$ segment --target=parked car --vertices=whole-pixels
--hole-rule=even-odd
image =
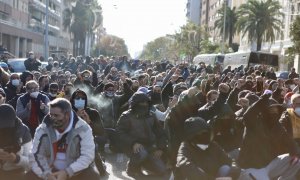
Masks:
[[[276,71],[278,72],[274,72],[276,73],[276,77],[278,78],[285,79],[285,80],[288,79],[289,72],[287,71]]]
[[[8,59],[8,64],[13,68],[15,73],[21,73],[25,71],[26,69],[24,63],[24,61],[28,58],[16,58],[14,59]],[[41,62],[42,66],[41,64],[40,68],[45,68],[48,64],[47,62]]]

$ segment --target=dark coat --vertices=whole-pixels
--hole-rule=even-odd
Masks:
[[[215,179],[218,171],[221,166],[226,165],[231,166],[232,161],[231,160],[221,147],[214,142],[209,143],[209,148],[204,151],[192,144],[188,142],[182,142],[179,149],[177,158],[176,171],[176,178],[180,179],[193,180],[197,180],[199,179],[204,180],[211,179]]]
[[[154,116],[150,114],[145,117],[138,117],[134,114],[132,110],[128,110],[121,115],[119,120],[117,124],[116,130],[119,136],[119,142],[122,143],[122,146],[125,153],[132,153],[132,147],[136,142],[141,144],[150,151],[156,149],[164,150],[166,147],[166,137],[162,127],[161,126],[158,121]]]
[[[203,109],[198,111],[199,107],[203,106],[205,104],[205,100],[201,99],[203,97],[201,93],[199,93],[193,97],[190,98],[186,96],[186,98],[185,98],[172,108],[169,114],[166,119],[165,124],[165,128],[167,132],[169,140],[169,147],[172,165],[175,163],[178,149],[180,144],[183,140],[184,135],[183,134],[183,129],[185,120],[191,117],[199,116],[200,117],[207,121],[214,117],[214,116],[218,114],[218,111],[225,102],[227,97],[227,94],[222,93],[220,94],[218,99],[217,100],[212,106],[207,109]]]
[[[75,97],[78,92],[83,93],[85,96],[85,105],[84,109],[88,115],[91,121],[91,123],[89,124],[92,129],[93,133],[93,135],[101,136],[104,135],[104,131],[103,122],[99,113],[97,110],[92,108],[88,107],[88,103],[89,105],[87,94],[83,91],[79,89],[77,89],[72,95],[70,99],[70,101],[72,105],[72,109],[75,111],[79,110],[78,109],[74,107],[74,101]]]
[[[39,61],[28,58],[28,59],[24,61],[24,63],[26,70],[31,71],[39,71],[39,66],[41,66],[41,63]]]
[[[260,168],[264,167],[270,163],[273,159],[282,154],[289,153],[292,155],[299,155],[299,150],[296,145],[292,138],[287,134],[283,127],[279,124],[278,119],[272,118],[268,112],[269,105],[268,102],[268,96],[262,98],[255,103],[248,109],[244,115],[244,119],[245,129],[243,141],[241,147],[240,153],[237,162],[241,168]]]

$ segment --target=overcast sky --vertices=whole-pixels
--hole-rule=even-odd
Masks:
[[[173,33],[181,26],[186,23],[185,8],[187,0],[99,0],[103,10],[103,23],[107,33],[117,36],[124,39],[128,47],[130,55],[134,57],[142,50],[144,45],[148,42],[153,40],[158,37]]]

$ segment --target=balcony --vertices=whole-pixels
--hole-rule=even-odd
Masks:
[[[38,0],[34,0],[32,1],[31,1],[29,5],[33,8],[44,13],[45,15],[46,9],[46,5]],[[57,19],[55,20],[59,20],[61,19],[61,15],[59,11],[55,11],[49,8],[48,11],[49,9],[48,13],[49,11],[49,16],[52,16],[50,17]]]
[[[44,32],[45,28],[45,23],[34,20],[36,19],[31,19],[30,21],[30,25],[33,29],[37,29],[37,31]],[[50,32],[53,32],[53,34],[59,34],[60,30],[61,29],[57,26],[52,25],[48,24],[48,28]]]

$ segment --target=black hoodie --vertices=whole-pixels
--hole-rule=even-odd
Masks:
[[[77,89],[72,95],[70,99],[71,105],[72,105],[72,109],[76,112],[79,110],[74,106],[75,102],[75,100],[74,102],[77,93],[81,93],[84,94],[85,105],[84,109],[88,115],[91,121],[90,125],[93,131],[93,134],[96,135],[100,136],[104,135],[104,131],[103,122],[99,113],[96,109],[90,108],[86,105],[88,105],[88,101],[87,96],[85,92],[79,89]]]

